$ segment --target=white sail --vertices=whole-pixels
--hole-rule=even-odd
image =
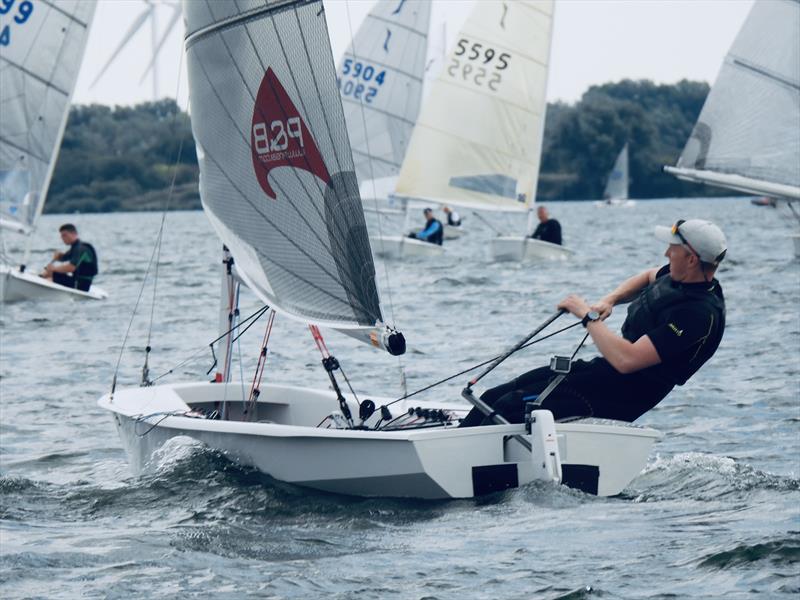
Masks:
[[[604,192],[604,199],[628,199],[629,173],[628,144],[626,143],[621,150],[609,175]]]
[[[724,62],[676,168],[667,167],[666,170],[682,178],[747,192],[800,198],[800,2],[796,0],[762,0],[755,3]]]
[[[343,57],[338,72],[338,81],[359,182],[396,175],[406,153],[408,142],[419,112],[426,63],[427,43],[431,6],[430,0],[379,0],[363,22]]]
[[[236,260],[237,274],[270,306],[303,321],[343,329],[368,331],[383,324],[373,262],[331,53],[322,1],[240,0],[236,2],[183,2],[187,25],[186,45],[193,129],[200,163],[201,199],[208,218]]]
[[[0,226],[23,231],[31,230],[42,211],[67,119],[71,100],[85,48],[90,24],[96,7],[95,0],[26,0],[18,2],[0,2],[0,43]]]
[[[515,2],[479,1],[458,36],[457,41],[439,77],[433,84],[419,117],[397,184],[397,195],[485,209],[512,210],[527,210],[535,195],[539,168],[546,104],[546,93],[553,11],[553,0],[520,0]]]

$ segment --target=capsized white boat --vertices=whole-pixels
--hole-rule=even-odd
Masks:
[[[485,211],[531,212],[536,192],[541,154],[546,105],[546,93],[552,32],[553,0],[523,0],[515,2],[478,2],[460,32],[443,70],[433,84],[420,113],[397,183],[397,196],[427,202]],[[540,244],[527,244],[524,236],[518,236],[516,245],[527,250],[514,254],[520,259],[547,258],[561,248],[548,248],[545,255],[538,254]],[[489,246],[492,259],[508,259],[509,239]],[[525,224],[528,237],[533,231],[533,220],[529,217]],[[563,258],[572,255],[570,250],[562,249]]]
[[[800,226],[800,3],[795,0],[756,1],[724,61],[688,141],[675,167],[665,166],[665,171],[685,180],[772,198],[787,206]],[[800,230],[796,229],[794,234],[795,256],[800,258]]]
[[[30,255],[31,236],[42,213],[67,121],[70,105],[96,6],[95,0],[86,0],[81,2],[28,2],[30,10],[24,10],[21,4],[7,3],[5,13],[11,24],[3,26],[0,77],[0,230],[26,235],[21,263],[16,263],[3,252],[0,261],[0,301],[7,302],[31,299],[47,300],[90,299],[99,300],[107,297],[106,292],[93,286],[87,293],[56,284],[25,271]]]
[[[354,392],[345,397],[337,382],[338,362],[328,352],[317,325],[330,327],[398,355],[406,348],[401,334],[384,324],[352,156],[346,144],[345,126],[321,1],[241,1],[215,13],[193,0],[184,3],[193,131],[200,161],[202,207],[235,260],[236,275],[277,313],[309,324],[334,391],[259,382],[267,356],[265,345],[251,386],[230,382],[231,330],[219,337],[226,340],[218,382],[148,385],[129,389],[112,389],[98,404],[110,412],[135,470],[144,467],[166,441],[182,435],[193,438],[277,479],[312,488],[350,495],[430,498],[470,497],[516,487],[535,480],[562,482],[599,495],[617,494],[642,470],[658,432],[624,423],[586,419],[554,425],[550,411],[534,410],[529,424],[458,428],[458,418],[466,413],[464,404],[357,398]],[[232,323],[237,307],[222,300],[220,322]],[[232,264],[226,261],[229,282]],[[239,294],[228,287],[231,299]]]

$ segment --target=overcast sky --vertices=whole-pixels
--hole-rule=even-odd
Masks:
[[[575,102],[590,85],[630,78],[646,78],[661,83],[672,83],[685,78],[713,83],[723,59],[754,0],[557,0],[548,94],[548,99]],[[145,7],[143,0],[100,0],[74,98],[75,103],[132,104],[153,99],[153,84],[150,78],[140,81],[151,55],[151,34],[146,24],[120,54],[114,64],[94,87],[89,87],[124,34]],[[337,61],[375,0],[324,0],[334,55]],[[187,90],[185,64],[181,65],[182,19],[166,42],[159,61],[159,96],[178,97],[182,106],[186,106]],[[434,0],[430,45],[433,53],[444,35],[452,43],[473,4],[473,0]],[[159,27],[165,27],[172,12],[167,5],[158,8]]]

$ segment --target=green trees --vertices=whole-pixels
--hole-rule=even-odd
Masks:
[[[623,81],[591,87],[575,105],[557,103],[548,105],[537,199],[543,200],[600,199],[609,172],[620,149],[627,142],[629,146],[631,182],[630,195],[634,198],[650,198],[719,195],[730,193],[684,182],[662,172],[662,166],[675,164],[699,114],[709,89],[706,83],[683,81],[673,85],[657,85],[647,80]],[[48,212],[101,212],[121,210],[163,210],[173,177],[176,183],[168,206],[173,209],[200,208],[197,159],[189,118],[171,99],[131,107],[77,106],[72,108],[46,206]]]
[[[71,110],[61,150],[51,184],[46,208],[47,212],[104,212],[120,210],[163,210],[174,174],[175,186],[170,203],[171,209],[199,208],[197,159],[188,116],[171,99],[134,106],[109,108],[101,105],[75,106]]]
[[[699,114],[709,90],[708,84],[685,80],[673,85],[657,85],[648,80],[624,81],[591,87],[575,105],[555,104],[548,105],[540,176],[537,199],[600,199],[609,173],[619,151],[627,141],[629,146],[631,186],[629,195],[634,198],[653,198],[716,195],[723,193],[707,187],[686,183],[662,172],[662,166],[675,164]]]

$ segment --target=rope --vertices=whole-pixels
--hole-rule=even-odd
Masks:
[[[415,391],[404,395],[384,405],[388,407],[396,403],[426,391],[488,364],[489,364],[504,355],[501,354],[484,361],[426,386]],[[577,322],[537,339],[529,342],[523,345],[518,349],[515,352],[523,349],[540,342],[581,324],[578,320]]]
[[[245,415],[250,414],[255,407],[260,392],[260,388],[263,374],[267,360],[267,349],[275,317],[274,309],[270,314],[266,327],[257,364],[254,373],[253,380],[250,391],[249,398],[244,411]]]
[[[150,343],[152,330],[158,274],[158,265],[166,218],[174,191],[180,158],[182,154],[183,144],[183,139],[181,139],[174,164],[172,179],[161,217],[161,221],[154,248],[147,266],[142,282],[123,340],[113,373],[110,400],[113,401],[121,361],[145,288],[150,271],[155,261],[156,266],[154,276],[153,301],[150,318],[143,371],[143,383],[147,383],[147,376],[149,372],[148,360],[151,347]],[[179,72],[175,91],[176,105],[180,90],[181,77],[183,66],[183,52],[180,53]],[[180,114],[180,109],[178,109],[173,120],[173,128]]]

